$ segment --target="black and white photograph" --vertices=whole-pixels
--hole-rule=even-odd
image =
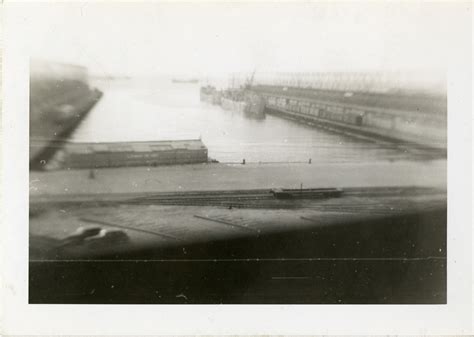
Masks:
[[[243,2],[39,3],[32,4],[27,20],[28,42],[28,187],[28,265],[27,284],[29,304],[195,304],[354,305],[401,304],[448,305],[448,233],[448,117],[458,112],[450,110],[448,63],[457,10],[463,3],[381,2],[327,2],[273,3]]]
[[[204,4],[66,5],[39,8],[35,51],[30,60],[29,107],[29,304],[445,304],[447,300],[447,106],[446,73],[438,49],[444,28],[436,16],[444,13],[435,5],[374,4],[365,6],[319,3],[307,5]],[[42,21],[41,12],[49,10],[48,21]]]

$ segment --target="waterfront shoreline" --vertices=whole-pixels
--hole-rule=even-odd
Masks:
[[[270,188],[300,188],[301,184],[305,188],[321,188],[395,186],[416,186],[446,189],[446,161],[440,160],[429,163],[407,162],[389,163],[391,162],[339,164],[245,164],[198,164],[146,167],[106,168],[93,170],[94,178],[90,176],[90,170],[66,170],[30,172],[30,195],[31,201],[46,195],[65,195],[113,193],[131,193],[220,190]]]
[[[42,170],[47,164],[50,159],[53,158],[59,148],[53,144],[60,143],[62,139],[68,139],[80,125],[87,116],[93,109],[95,105],[99,102],[103,95],[103,92],[97,89],[95,89],[90,92],[90,96],[85,98],[79,107],[76,108],[76,113],[77,117],[73,118],[69,123],[69,125],[53,138],[47,138],[42,140],[36,144],[30,140],[30,169],[35,170]],[[29,137],[32,139],[35,137]]]

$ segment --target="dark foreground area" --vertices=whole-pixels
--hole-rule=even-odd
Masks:
[[[314,225],[306,227],[288,225],[289,230],[231,237],[204,242],[157,246],[71,259],[30,259],[29,272],[29,303],[173,304],[378,304],[446,304],[446,207],[414,213],[362,220],[353,220],[349,217],[335,225],[314,220]]]
[[[202,261],[117,261],[61,262],[46,264],[30,263],[30,303],[81,304],[442,304],[446,304],[445,259],[397,260],[355,260],[332,260],[222,261],[218,260]],[[35,273],[42,269],[43,278],[36,278]],[[44,287],[51,284],[55,285],[54,289]]]

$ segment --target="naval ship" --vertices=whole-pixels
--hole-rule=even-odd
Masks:
[[[226,110],[236,111],[244,113],[246,117],[261,119],[265,118],[264,110],[265,106],[264,100],[261,97],[249,90],[244,88],[238,89],[230,89],[225,91],[221,99],[221,103],[222,107]]]
[[[222,91],[217,90],[215,87],[210,86],[202,87],[200,91],[200,95],[201,101],[205,101],[214,104],[221,105],[223,109],[243,113],[246,117],[258,119],[265,119],[265,100],[258,94],[252,90],[252,85],[255,72],[254,72],[244,85],[238,88],[234,88],[234,85],[227,89]]]

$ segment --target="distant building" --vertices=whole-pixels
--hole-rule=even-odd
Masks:
[[[47,80],[70,81],[70,80],[82,82],[88,84],[88,69],[82,66],[62,63],[34,59],[30,61],[30,80],[34,81],[37,80]]]

